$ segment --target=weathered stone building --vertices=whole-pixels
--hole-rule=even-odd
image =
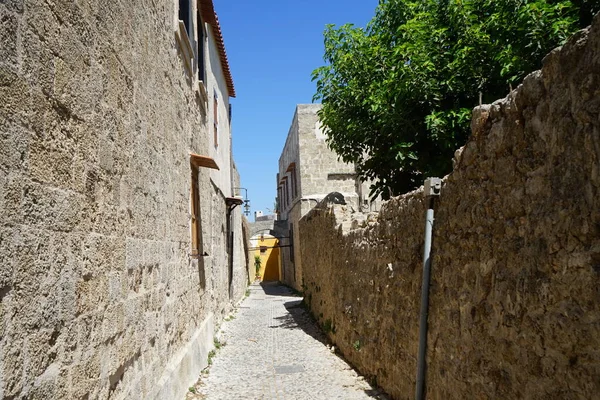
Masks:
[[[445,178],[441,194],[436,201],[433,234],[426,381],[426,398],[440,399],[593,399],[600,393],[600,117],[600,16],[596,16],[592,27],[576,34],[561,48],[553,50],[544,60],[542,70],[531,74],[505,98],[473,110],[471,137],[463,149],[457,152],[454,171]],[[422,189],[397,197],[384,204],[380,213],[365,216],[353,212],[347,206],[322,204],[299,221],[306,301],[344,357],[397,399],[414,399],[419,323],[419,314],[426,201]]]
[[[239,176],[232,161],[229,98],[235,95],[219,25],[211,0],[139,2],[131,5],[116,1],[41,2],[34,0],[17,0],[0,2],[0,265],[0,398],[7,399],[178,399],[206,365],[216,326],[244,294],[249,275],[241,215],[232,187],[239,187]]]
[[[354,165],[342,162],[334,152],[328,148],[325,135],[317,114],[321,108],[321,104],[298,104],[292,122],[279,162],[279,172],[277,176],[277,200],[279,220],[278,230],[284,238],[280,244],[292,246],[282,248],[282,281],[298,290],[302,289],[302,262],[298,244],[299,244],[298,220],[331,192],[338,192],[344,197],[345,201],[357,210],[363,207],[371,208],[371,202],[367,200],[368,185],[357,180]]]

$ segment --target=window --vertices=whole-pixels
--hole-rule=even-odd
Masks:
[[[188,76],[193,77],[195,72],[196,64],[196,57],[194,48],[192,45],[194,37],[192,3],[188,0],[179,0],[178,19],[178,27],[176,31],[176,37]]]
[[[285,183],[285,191],[286,203],[286,207],[289,206],[290,200],[289,193],[289,189],[288,180],[286,180]]]
[[[293,162],[290,171],[291,179],[291,183],[292,199],[296,198],[297,194],[298,195],[297,183],[296,166]]]
[[[218,147],[219,143],[218,142],[218,96],[215,90],[214,94],[213,111],[213,117],[214,145],[216,147]]]
[[[191,189],[191,238],[192,256],[198,256],[201,254],[201,250],[200,212],[198,178],[198,167],[195,165],[191,165],[191,182],[192,180]]]
[[[192,14],[190,8],[190,0],[179,0],[179,20],[183,22],[185,26],[187,35],[188,33],[188,38],[193,38],[192,29],[191,31],[192,25],[191,16]]]
[[[282,188],[280,184],[277,189],[277,197],[276,204],[277,204],[275,212],[278,213],[282,212],[281,211],[280,208],[280,204],[282,204]]]
[[[206,40],[204,32],[204,22],[201,17],[201,13],[199,11],[197,14],[198,27],[197,32],[198,41],[197,46],[198,79],[201,81],[206,82],[205,69],[205,40]]]
[[[200,209],[199,186],[199,168],[201,167],[219,170],[218,166],[212,158],[192,153],[190,155],[191,179],[190,202],[191,234],[191,255],[195,257],[201,257],[204,253],[201,232],[201,218]]]
[[[289,185],[291,191],[290,200],[291,202],[295,199],[298,194],[297,185],[296,166],[296,162],[291,162],[288,166],[286,170],[286,175],[288,172],[290,177],[291,182]],[[285,190],[288,190],[287,186]]]

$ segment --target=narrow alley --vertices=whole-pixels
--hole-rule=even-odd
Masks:
[[[232,319],[223,323],[219,339],[223,344],[212,358],[212,364],[188,394],[186,399],[241,399],[245,400],[272,399],[300,400],[337,399],[387,399],[378,390],[372,387],[344,361],[332,352],[328,346],[324,335],[302,306],[302,298],[297,296],[287,287],[273,283],[255,283],[250,286],[249,295],[240,305],[237,312]]]

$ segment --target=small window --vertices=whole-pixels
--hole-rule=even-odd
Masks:
[[[185,68],[190,77],[194,76],[196,67],[197,60],[196,51],[193,45],[194,37],[193,16],[194,14],[192,4],[189,0],[179,0],[178,19],[178,26],[176,30],[176,36],[184,63]]]
[[[198,73],[198,79],[201,81],[206,82],[205,69],[205,41],[204,26],[204,22],[201,17],[201,13],[199,11],[197,14],[198,27],[197,31],[198,41],[197,45]]]
[[[183,21],[185,25],[187,34],[189,38],[193,37],[191,30],[192,23],[191,19],[190,4],[190,0],[179,0],[179,20]]]
[[[282,203],[282,191],[281,186],[278,186],[277,193],[276,205],[276,209],[275,211],[276,213],[280,213],[281,211],[280,206]]]
[[[298,194],[297,187],[297,182],[296,169],[295,167],[290,171],[292,184],[291,183],[292,189],[292,199],[296,198],[297,194]]]
[[[190,158],[191,177],[190,204],[191,232],[191,255],[195,257],[201,257],[204,253],[201,232],[200,198],[199,195],[199,167],[219,170],[218,166],[212,158],[191,153]]]
[[[213,125],[214,143],[214,147],[218,147],[219,143],[218,138],[218,96],[215,90],[214,94],[213,111]]]
[[[260,246],[260,252],[261,254],[265,254],[267,250],[267,247],[265,246]]]
[[[199,196],[198,179],[199,175],[197,166],[191,164],[191,236],[192,255],[197,256],[201,254],[200,241],[201,237],[200,222],[200,209]]]
[[[286,180],[285,183],[285,187],[286,203],[286,207],[289,206],[290,203],[289,188],[288,180]]]

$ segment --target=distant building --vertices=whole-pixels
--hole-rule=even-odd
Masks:
[[[282,281],[298,290],[302,289],[302,263],[298,246],[299,236],[297,223],[305,214],[330,193],[339,192],[347,203],[357,210],[373,207],[368,198],[368,184],[360,182],[357,178],[354,165],[342,162],[334,152],[328,148],[325,134],[317,114],[321,108],[321,104],[301,104],[297,106],[285,144],[279,160],[279,172],[277,176],[277,210],[280,221],[275,229],[282,238],[281,244],[291,246],[282,248]]]
[[[253,258],[256,262],[257,256],[260,261],[260,265],[258,267],[255,263],[255,278],[261,281],[276,281],[280,280],[280,255],[279,240],[270,234],[266,233],[261,233],[253,236],[250,240],[250,247],[253,252],[254,258]]]

